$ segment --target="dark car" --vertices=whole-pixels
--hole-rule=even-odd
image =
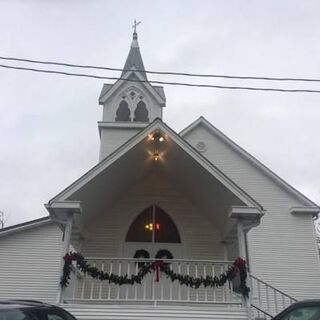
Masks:
[[[320,299],[317,300],[308,300],[297,302],[293,304],[280,313],[271,320],[320,320]]]
[[[25,300],[11,300],[9,301],[0,301],[0,320],[77,320],[72,315],[63,309],[59,307],[37,301]]]

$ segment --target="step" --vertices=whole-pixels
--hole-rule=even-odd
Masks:
[[[162,320],[185,319],[204,320],[241,320],[248,319],[247,312],[244,307],[224,306],[219,305],[189,306],[165,306],[143,305],[108,305],[76,304],[64,304],[62,306],[79,320],[147,320],[151,319]]]

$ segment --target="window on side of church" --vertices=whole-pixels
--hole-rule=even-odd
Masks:
[[[116,113],[116,117],[115,121],[130,121],[130,110],[128,104],[125,100],[122,100],[120,103]]]
[[[174,223],[170,217],[160,207],[156,206],[151,206],[146,209],[140,214],[138,216],[131,225],[127,234],[126,238],[126,242],[145,242],[168,243],[180,243],[181,241],[179,233]]]
[[[148,122],[149,120],[148,113],[148,109],[147,111],[146,105],[144,101],[139,101],[135,110],[134,115],[134,121]]]

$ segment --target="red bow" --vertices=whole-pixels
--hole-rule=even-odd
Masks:
[[[159,282],[161,268],[164,267],[164,263],[163,260],[155,260],[153,263],[154,269],[155,267],[156,275],[156,282]]]

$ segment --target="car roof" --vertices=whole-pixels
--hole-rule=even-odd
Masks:
[[[17,299],[13,300],[0,300],[0,310],[3,309],[8,309],[23,308],[42,307],[48,307],[52,305],[50,305],[39,301],[33,300],[26,300],[20,299]]]
[[[276,320],[280,319],[288,313],[300,307],[305,307],[320,306],[320,299],[310,299],[308,300],[304,300],[296,302],[289,306],[273,318],[272,319]]]

